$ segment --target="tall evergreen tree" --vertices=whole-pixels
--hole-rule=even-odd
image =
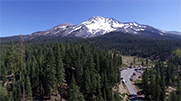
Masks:
[[[18,97],[17,84],[15,80],[13,82],[13,100],[16,101],[18,100]]]
[[[0,100],[3,101],[8,101],[9,99],[8,94],[8,90],[7,92],[6,88],[3,87],[1,83],[0,84]]]
[[[178,101],[178,99],[175,91],[172,91],[170,94],[169,101]]]
[[[179,75],[177,78],[177,89],[178,95],[181,101],[181,83]]]
[[[85,101],[84,97],[80,91],[80,89],[76,83],[74,76],[73,74],[72,79],[72,81],[68,89],[69,96],[68,101]]]
[[[142,85],[145,96],[145,98],[148,98],[149,96],[149,90],[148,77],[148,70],[146,69],[143,75],[142,81]]]
[[[28,75],[26,75],[26,80],[25,84],[26,88],[26,93],[28,100],[32,100],[31,101],[33,100],[32,95],[31,84],[30,79]]]
[[[155,95],[155,91],[153,91],[157,88],[155,88],[156,84],[154,77],[154,73],[153,70],[150,70],[150,75],[151,73],[150,78],[150,86],[149,91],[151,94],[151,99],[155,100],[154,99]]]
[[[171,72],[170,68],[171,64],[169,63],[168,63],[165,75],[165,83],[168,89],[169,84],[170,86],[170,82],[171,80],[170,81],[171,77]]]
[[[102,96],[102,94],[103,93],[99,92],[96,98],[97,101],[105,101]]]
[[[58,44],[58,42],[55,46],[55,59],[56,71],[57,83],[59,83],[61,85],[64,79],[64,71],[63,62],[61,56],[60,48]]]
[[[18,99],[23,98],[24,100],[26,95],[25,88],[25,74],[27,73],[26,69],[25,56],[25,48],[23,44],[23,39],[21,35],[19,37],[19,43],[18,52],[17,63],[16,67],[17,65],[17,70],[16,70],[15,75],[16,81],[17,79],[19,84],[18,85]],[[22,88],[22,92],[21,90]],[[23,97],[20,97],[21,96]]]
[[[14,60],[16,60],[15,51],[16,50],[15,47],[14,43],[11,41],[10,40],[10,45],[8,50],[7,53],[6,57],[5,64],[8,70],[8,74],[10,75],[10,74],[14,73],[15,69],[15,65],[16,61]]]
[[[22,95],[21,82],[17,82],[17,86],[16,84],[17,88],[17,97],[18,101],[22,100]]]
[[[50,96],[54,91],[55,93],[55,87],[57,82],[56,79],[56,71],[55,64],[55,60],[54,56],[53,51],[52,49],[49,49],[49,51],[46,57],[45,64],[46,68],[45,69],[46,76],[45,74],[46,78],[46,82],[45,80],[46,84],[44,86],[45,91],[45,95],[50,97]]]
[[[62,85],[63,83],[64,77],[64,73],[63,62],[61,58],[60,48],[58,43],[56,43],[53,48],[54,52],[55,61],[55,65],[56,69],[55,67],[56,71],[56,74],[57,84]],[[62,93],[62,92],[59,88],[60,91],[58,92]],[[56,89],[57,90],[58,90],[57,86]]]

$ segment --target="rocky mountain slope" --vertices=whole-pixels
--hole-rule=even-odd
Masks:
[[[85,21],[80,24],[76,25],[66,24],[68,23],[60,24],[52,28],[45,31],[33,33],[34,34],[29,35],[30,37],[33,36],[38,36],[42,35],[51,36],[73,36],[86,38],[90,37],[94,37],[106,34],[107,33],[114,31],[120,31],[126,33],[134,34],[137,35],[141,35],[153,33],[155,34],[164,35],[165,33],[164,31],[157,29],[147,25],[138,24],[137,22],[129,22],[123,23],[116,20],[112,18],[107,18],[99,16],[95,16],[97,17],[93,17]]]
[[[163,31],[159,29],[157,29],[148,25],[138,24],[140,23],[134,22],[120,22],[115,19],[111,18],[102,17],[100,16],[95,16],[97,17],[92,17],[89,19],[77,25],[68,24],[68,23],[59,24],[56,26],[45,31],[41,31],[33,33],[29,35],[25,35],[22,37],[26,40],[29,40],[44,37],[51,37],[49,36],[56,37],[78,37],[87,38],[100,36],[114,31],[116,32],[120,32],[137,35],[151,37],[157,37],[168,36],[168,35],[172,36],[177,35],[177,36],[181,36],[181,32],[171,31]],[[9,39],[11,39],[10,36]]]

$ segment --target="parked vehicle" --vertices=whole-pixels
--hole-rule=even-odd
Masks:
[[[127,83],[127,81],[123,79],[122,81],[123,83]]]
[[[133,75],[135,75],[137,74],[133,72]]]
[[[142,95],[142,93],[143,92],[139,91],[138,90],[137,95]]]
[[[132,77],[131,79],[130,77],[130,81],[133,81]]]

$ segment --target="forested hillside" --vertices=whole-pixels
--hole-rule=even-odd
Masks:
[[[118,50],[121,54],[126,55],[136,56],[145,58],[148,57],[153,60],[158,59],[162,61],[166,59],[170,56],[172,55],[172,51],[176,50],[177,48],[181,46],[181,41],[179,38],[181,37],[175,38],[173,37],[163,36],[159,38],[157,37],[143,36],[127,34],[119,32],[111,32],[111,33],[98,37],[94,38],[90,38],[84,41],[87,42],[93,46],[100,47],[98,48],[109,50]]]
[[[57,99],[59,100],[64,99],[72,101],[96,100],[98,101],[115,100],[119,100],[121,99],[118,92],[113,92],[111,88],[120,82],[120,75],[119,68],[122,63],[121,55],[117,52],[100,50],[101,49],[91,47],[87,44],[83,43],[79,43],[75,44],[69,43],[64,44],[62,43],[55,43],[53,44],[50,42],[39,44],[23,44],[23,40],[20,35],[20,39],[19,43],[14,44],[11,40],[10,44],[0,45],[0,56],[1,54],[0,63],[0,99],[3,101],[19,101],[23,99],[33,100],[31,99],[44,100],[48,99],[53,100]]]
[[[123,55],[128,55],[146,58],[146,57],[151,59],[153,60],[158,59],[162,61],[166,60],[164,59],[169,59],[173,54],[172,55],[172,51],[176,50],[177,48],[181,46],[181,40],[180,36],[172,35],[164,35],[166,36],[158,35],[146,36],[127,34],[129,33],[115,32],[110,32],[110,33],[97,37],[89,38],[85,39],[76,37],[59,37],[61,36],[53,37],[43,37],[31,40],[25,40],[24,43],[27,44],[42,44],[46,43],[49,45],[56,43],[54,42],[68,43],[66,42],[75,43],[81,43],[83,42],[88,44],[92,47],[96,47],[100,49],[107,50],[114,50],[118,51]],[[2,41],[1,44],[8,44],[10,43],[6,41]],[[18,41],[14,41],[14,43],[18,43]]]
[[[180,49],[176,49],[180,51],[178,56],[178,53],[176,53],[176,56],[172,57],[169,61],[165,63],[158,61],[155,66],[155,67],[150,69],[146,69],[144,73],[142,82],[143,92],[144,93],[146,98],[148,98],[152,100],[162,101],[166,100],[173,101],[181,101],[181,59],[180,54],[181,50]],[[167,90],[169,87],[173,89],[170,93]],[[177,90],[174,90],[175,89]]]
[[[120,68],[122,64],[122,60],[121,55],[128,55],[152,59],[153,60],[158,61],[154,68],[145,70],[142,83],[145,97],[154,100],[166,100],[166,88],[175,84],[178,84],[177,92],[172,92],[168,99],[179,99],[180,75],[180,50],[176,48],[181,47],[180,39],[164,37],[158,39],[153,37],[151,38],[139,36],[117,32],[113,32],[99,37],[85,39],[70,37],[42,37],[41,39],[27,40],[24,41],[20,35],[19,41],[1,42],[0,49],[0,99],[5,101],[10,100],[18,101],[23,99],[34,100],[32,99],[41,100],[59,100],[63,99],[72,101],[73,100],[77,101],[92,100],[102,101],[111,100],[121,100],[119,93],[112,90],[113,87],[120,82]]]

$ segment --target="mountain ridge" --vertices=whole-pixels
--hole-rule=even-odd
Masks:
[[[92,17],[85,21],[79,24],[75,25],[70,24],[66,23],[61,23],[57,25],[52,28],[48,29],[44,31],[39,31],[28,35],[24,35],[23,38],[26,40],[30,40],[39,37],[44,36],[48,37],[52,36],[57,37],[57,36],[66,37],[76,37],[87,38],[100,36],[114,31],[117,32],[121,32],[136,35],[152,36],[157,35],[163,36],[172,34],[173,35],[181,35],[181,32],[173,31],[164,31],[145,24],[140,24],[134,21],[135,22],[120,22],[113,18],[108,18],[100,16],[94,16],[96,17]]]

